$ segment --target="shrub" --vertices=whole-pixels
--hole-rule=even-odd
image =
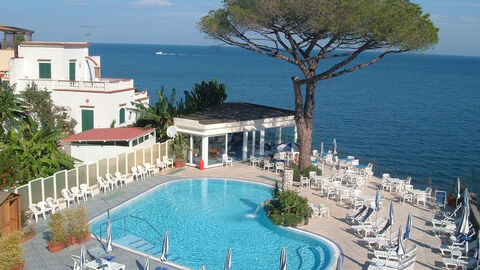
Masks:
[[[0,270],[9,270],[13,266],[23,263],[23,252],[24,250],[22,245],[23,235],[19,232],[14,232],[4,237],[0,238]]]
[[[86,237],[89,233],[89,227],[86,208],[84,207],[80,207],[73,209],[69,209],[65,212],[67,224],[68,224],[68,232],[77,239],[82,239]]]
[[[289,167],[293,169],[293,176],[294,180],[298,181],[300,180],[300,176],[308,177],[310,171],[315,171],[317,175],[322,175],[322,170],[317,167],[313,165],[312,165],[309,167],[303,169],[299,169],[298,165],[297,164],[293,164]]]
[[[299,224],[303,222],[307,223],[309,218],[311,218],[312,214],[312,209],[308,205],[307,199],[299,195],[296,191],[288,190],[279,193],[277,198],[269,201],[265,204],[265,208],[267,215],[273,223],[277,225],[281,225],[291,227],[295,227]]]
[[[50,219],[49,224],[51,231],[51,239],[49,239],[55,243],[60,242],[64,240],[67,234],[67,231],[65,223],[65,219],[63,215],[59,212],[55,212],[57,213],[52,214]]]

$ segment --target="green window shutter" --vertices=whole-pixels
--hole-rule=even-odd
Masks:
[[[93,128],[94,126],[94,111],[92,110],[82,110],[82,131],[85,131]]]
[[[121,108],[119,112],[119,124],[121,124],[125,122],[125,109],[123,108]]]
[[[69,65],[69,80],[74,81],[75,81],[75,62],[70,62]]]
[[[39,78],[50,79],[51,77],[51,63],[39,63]]]

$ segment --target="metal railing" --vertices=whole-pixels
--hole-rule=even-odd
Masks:
[[[153,237],[153,245],[155,246],[158,244],[162,243],[163,234],[158,231],[149,221],[144,218],[135,216],[133,215],[125,215],[125,216],[110,220],[111,224],[115,222],[122,221],[123,221],[123,236],[127,236],[127,232],[143,239],[143,237],[139,236],[134,232],[128,230],[127,223],[128,218],[131,218],[136,219],[141,221],[157,234],[157,237]],[[105,228],[105,237],[106,235],[106,230],[107,222],[105,222],[100,224],[99,229],[99,239],[102,239],[103,233],[103,228]]]

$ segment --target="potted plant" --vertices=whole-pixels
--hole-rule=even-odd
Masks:
[[[68,230],[70,234],[69,240],[71,245],[83,243],[88,241],[90,237],[89,225],[88,223],[87,212],[85,207],[79,207],[74,209],[68,209],[65,213],[68,226]]]
[[[36,225],[33,223],[29,221],[25,224],[23,231],[23,242],[25,242],[35,237],[36,231]]]
[[[51,230],[50,235],[50,240],[48,244],[48,249],[49,247],[50,252],[55,253],[65,248],[66,246],[66,241],[67,231],[65,223],[65,219],[63,215],[59,212],[55,212],[57,213],[52,214],[49,222],[50,230]]]
[[[23,253],[24,250],[22,245],[22,241],[23,237],[21,232],[14,232],[5,237],[0,238],[0,263],[2,267],[0,269],[20,270],[24,268]]]
[[[187,141],[184,135],[182,134],[177,134],[177,135],[174,139],[172,145],[172,150],[173,154],[175,157],[174,161],[174,165],[176,168],[183,167],[185,162],[185,158],[189,149]]]

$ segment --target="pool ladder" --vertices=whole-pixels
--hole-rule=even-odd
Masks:
[[[157,245],[157,240],[159,244],[160,243],[164,242],[160,239],[163,239],[163,234],[158,231],[149,221],[144,218],[135,216],[130,214],[131,215],[126,215],[122,217],[114,219],[111,219],[111,223],[124,220],[123,221],[123,233],[125,237],[127,233],[127,218],[133,218],[141,221],[148,225],[151,229],[157,233],[158,237],[154,237],[153,240],[153,245]],[[104,225],[105,227],[105,232],[106,228],[107,222],[105,222],[101,224],[100,225],[99,231],[100,230],[99,238],[102,239],[102,229]],[[130,232],[131,234],[135,235],[134,233]],[[105,233],[106,236],[106,232]]]

